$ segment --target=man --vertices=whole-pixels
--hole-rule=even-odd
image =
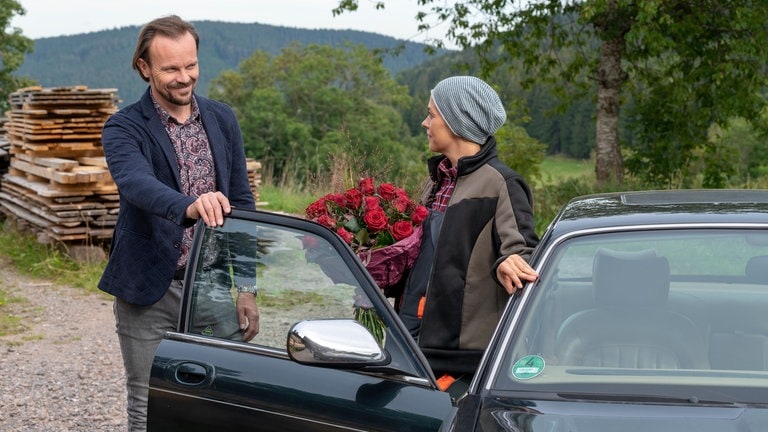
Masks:
[[[120,194],[120,209],[112,241],[109,260],[99,283],[100,289],[115,296],[114,313],[127,378],[129,431],[145,431],[149,376],[154,352],[166,331],[175,330],[178,319],[185,266],[196,220],[201,219],[210,227],[220,226],[232,206],[254,210],[255,205],[248,178],[240,129],[232,110],[224,104],[196,95],[194,91],[199,74],[198,57],[199,36],[192,25],[176,16],[168,16],[151,21],[140,30],[132,66],[149,85],[142,98],[110,117],[104,126],[102,140],[108,166]],[[259,331],[259,316],[255,301],[255,273],[246,285],[238,286],[236,309],[243,340],[251,340]]]
[[[437,376],[446,375],[440,383],[444,389],[457,378],[466,383],[476,369],[509,297],[526,282],[536,281],[537,275],[527,262],[538,241],[533,215],[533,202],[531,190],[520,175],[499,160],[494,134],[506,120],[506,113],[498,95],[486,82],[472,76],[454,76],[439,82],[432,91],[427,116],[421,126],[426,130],[430,151],[440,153],[428,160],[430,178],[420,199],[431,211],[425,222],[420,251],[405,285],[400,311],[402,320],[415,338]]]

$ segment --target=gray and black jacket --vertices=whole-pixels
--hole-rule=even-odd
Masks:
[[[434,371],[460,374],[474,372],[498,322],[509,296],[504,288],[497,281],[495,275],[497,266],[509,255],[519,254],[527,260],[538,242],[533,215],[533,200],[531,190],[520,175],[499,160],[495,139],[491,136],[477,154],[459,159],[456,185],[445,212],[432,212],[425,223],[420,253],[407,279],[400,308],[400,317],[414,336]],[[421,199],[428,209],[439,186],[436,181],[437,166],[446,156],[439,155],[428,160],[430,176]],[[423,320],[416,315],[424,296]]]

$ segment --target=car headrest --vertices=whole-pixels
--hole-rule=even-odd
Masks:
[[[670,268],[668,260],[664,257],[657,256],[656,251],[652,249],[634,252],[617,251],[601,248],[596,252],[593,264],[593,286],[595,301],[598,306],[660,306],[665,304],[669,293]]]
[[[761,256],[757,256],[750,258],[746,265],[745,272],[746,277],[751,281],[759,283],[764,283],[768,284],[768,255],[763,255]]]

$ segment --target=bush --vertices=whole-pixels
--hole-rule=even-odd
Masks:
[[[561,181],[545,184],[537,183],[534,187],[534,216],[536,220],[536,232],[542,235],[546,228],[558,213],[561,208],[573,198],[584,195],[600,193],[648,189],[648,187],[637,180],[632,178],[626,178],[622,184],[608,184],[598,188],[592,175],[586,175],[566,179]]]

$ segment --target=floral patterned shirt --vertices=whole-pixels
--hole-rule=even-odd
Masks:
[[[192,99],[190,116],[184,123],[180,123],[159,105],[153,97],[153,102],[173,146],[177,159],[182,193],[192,197],[197,197],[208,192],[216,191],[216,173],[209,142],[203,126],[199,109],[196,100]],[[186,263],[194,231],[194,227],[185,228],[181,249],[182,253],[177,264],[179,268],[183,267]]]

